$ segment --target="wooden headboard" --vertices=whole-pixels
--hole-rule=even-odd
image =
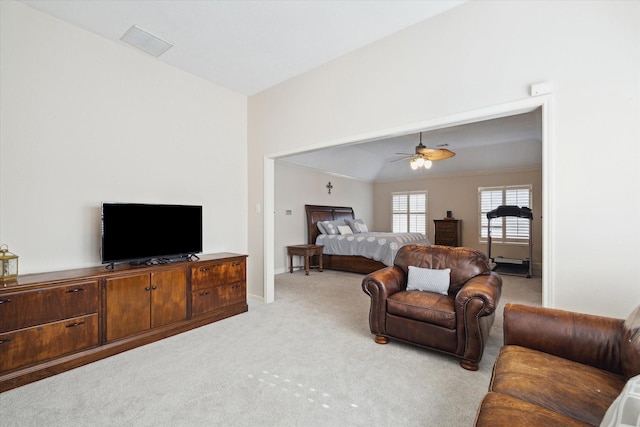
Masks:
[[[307,217],[308,243],[315,244],[317,236],[320,234],[316,223],[320,221],[330,221],[342,219],[355,219],[355,215],[352,207],[322,206],[324,205],[305,205]]]

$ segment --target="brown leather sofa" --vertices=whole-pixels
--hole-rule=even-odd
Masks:
[[[496,427],[507,426],[598,426],[609,408],[630,378],[640,374],[640,306],[626,320],[583,314],[553,309],[512,304],[507,304],[504,310],[504,344],[496,360],[488,393],[484,397],[477,412],[475,425]]]
[[[502,278],[491,270],[486,257],[482,252],[468,248],[431,245],[406,245],[398,251],[393,266],[384,268],[368,275],[363,279],[362,288],[371,298],[369,321],[371,330],[377,343],[386,344],[389,338],[440,351],[458,357],[463,368],[477,371],[495,315],[501,294]],[[438,270],[451,268],[448,289],[443,291],[447,295],[419,290],[406,290],[409,266]]]

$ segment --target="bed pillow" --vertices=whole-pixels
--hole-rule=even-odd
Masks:
[[[324,234],[333,235],[338,235],[339,233],[338,228],[336,227],[343,225],[347,225],[345,221],[343,220],[337,220],[335,221],[322,221],[322,226],[324,229],[326,233]]]
[[[368,228],[365,223],[363,219],[357,219],[353,220],[351,219],[347,219],[346,221],[354,233],[364,233],[368,232]]]
[[[414,290],[435,292],[446,296],[448,293],[450,281],[450,268],[444,269],[432,269],[409,266],[408,269],[408,273],[407,290]]]
[[[354,234],[350,226],[346,225],[340,225],[337,227],[340,235]]]
[[[316,224],[318,229],[319,230],[321,234],[328,234],[325,229],[321,222],[317,222]]]

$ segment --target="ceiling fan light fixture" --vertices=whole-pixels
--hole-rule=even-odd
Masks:
[[[417,160],[418,159],[414,157],[410,162],[410,165],[411,169],[416,170],[419,168]]]
[[[446,159],[455,156],[455,153],[445,148],[427,148],[422,142],[422,135],[420,132],[420,139],[419,143],[415,148],[415,154],[403,153],[395,153],[404,155],[406,156],[393,161],[404,160],[408,158],[410,159],[410,166],[412,170],[416,170],[420,168],[430,169],[435,161]],[[439,146],[448,146],[448,144],[442,144]]]

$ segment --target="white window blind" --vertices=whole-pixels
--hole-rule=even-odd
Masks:
[[[419,192],[414,192],[392,193],[392,232],[418,232],[426,235],[427,213],[427,193],[423,191]]]
[[[532,194],[532,185],[519,186],[487,187],[478,189],[479,195],[479,200],[480,228],[479,239],[481,243],[486,243],[488,236],[488,220],[485,214],[502,205],[507,205],[532,208],[531,204]],[[491,226],[492,241],[496,243],[528,243],[529,237],[529,220],[525,218],[513,217],[500,217],[491,220]]]

